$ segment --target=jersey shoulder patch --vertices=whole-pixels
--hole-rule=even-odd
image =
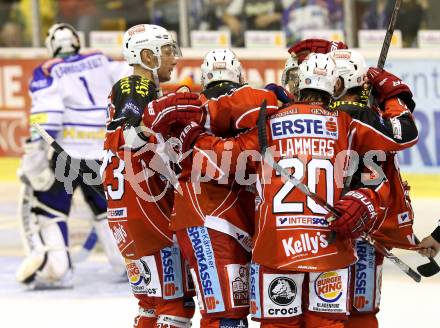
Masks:
[[[32,93],[37,91],[43,89],[47,88],[51,86],[53,82],[53,78],[48,74],[47,75],[43,67],[44,64],[35,69],[33,72],[33,76],[31,81],[29,85],[29,89]]]

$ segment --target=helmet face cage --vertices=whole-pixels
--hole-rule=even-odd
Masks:
[[[296,56],[290,56],[286,61],[284,69],[282,74],[281,81],[283,86],[286,86],[291,78],[293,78],[292,71],[297,72],[299,65],[298,67],[298,62]]]
[[[324,91],[333,96],[335,84],[338,79],[338,74],[335,61],[329,54],[311,53],[299,66],[299,90],[308,89],[312,89]]]
[[[201,66],[201,85],[204,90],[210,83],[218,81],[228,81],[236,83],[242,83],[242,68],[241,64],[232,50],[228,48],[221,49],[216,49],[211,51],[206,54],[203,62]]]
[[[288,87],[289,91],[294,95],[297,95],[298,93],[299,80],[298,71],[299,68],[297,58],[294,54],[287,59],[287,60],[285,64],[285,67],[282,74],[281,81],[281,82],[284,87]]]
[[[364,79],[367,69],[365,61],[363,57],[359,52],[352,50],[337,50],[330,53],[335,60],[338,71],[339,76],[343,79],[344,83],[344,89],[340,95],[336,98],[339,98],[346,94],[349,89],[362,86],[364,83]]]
[[[164,28],[157,25],[147,24],[141,24],[132,27],[125,32],[123,38],[123,55],[128,64],[133,65],[138,64],[147,69],[151,70],[160,68],[161,63],[162,49],[165,46],[171,46],[172,50],[172,54],[176,57],[182,57],[181,49],[173,39],[171,33]],[[147,67],[141,60],[141,52],[146,49],[150,50],[158,59],[158,67]]]
[[[61,56],[79,52],[80,46],[80,41],[78,33],[71,25],[63,23],[58,24],[54,24],[48,31],[47,36],[45,42],[47,48],[52,57]]]

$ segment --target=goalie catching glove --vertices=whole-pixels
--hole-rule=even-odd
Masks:
[[[380,107],[385,100],[392,98],[397,97],[403,101],[412,113],[415,108],[415,104],[412,93],[407,84],[406,84],[399,78],[386,70],[370,67],[367,72],[367,77],[370,82],[372,86],[372,92]]]
[[[329,223],[329,228],[342,236],[349,238],[356,238],[360,236],[365,232],[371,231],[377,221],[378,215],[372,199],[368,196],[367,189],[359,189],[350,191],[343,196],[333,207],[340,213],[340,218],[332,220],[333,215],[329,213],[325,216]]]

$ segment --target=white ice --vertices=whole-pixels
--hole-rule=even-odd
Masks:
[[[76,268],[74,281],[75,287],[69,290],[27,291],[15,282],[15,271],[22,258],[22,252],[17,252],[19,245],[19,235],[15,218],[16,204],[15,196],[2,197],[0,201],[0,328],[90,328],[94,327],[117,328],[130,328],[137,311],[137,305],[129,290],[128,283],[119,283],[110,271],[109,265],[104,262],[101,254],[95,254],[88,261],[80,263]],[[380,328],[440,328],[440,274],[434,277],[424,279],[418,285],[398,270],[394,265],[385,260],[381,309],[379,314]],[[413,202],[417,215],[415,232],[421,237],[426,235],[435,227],[440,210],[436,199],[418,199]],[[405,251],[395,252],[414,268],[425,262],[419,255]],[[199,327],[198,321],[200,317],[197,313],[193,327]],[[257,327],[257,323],[251,323],[251,327]]]

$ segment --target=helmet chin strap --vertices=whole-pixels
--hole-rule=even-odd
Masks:
[[[338,100],[342,97],[347,93],[347,89],[344,88],[344,89],[341,94],[337,96],[333,96],[333,99]]]
[[[161,64],[161,60],[160,55],[154,55],[157,57],[158,61],[158,65],[154,68],[149,67],[146,65],[144,63],[141,59],[140,62],[140,66],[147,70],[151,71],[153,76],[154,81],[156,88],[156,94],[158,98],[162,97],[163,95],[162,89],[160,87],[160,83],[158,75],[158,69],[160,68]]]

